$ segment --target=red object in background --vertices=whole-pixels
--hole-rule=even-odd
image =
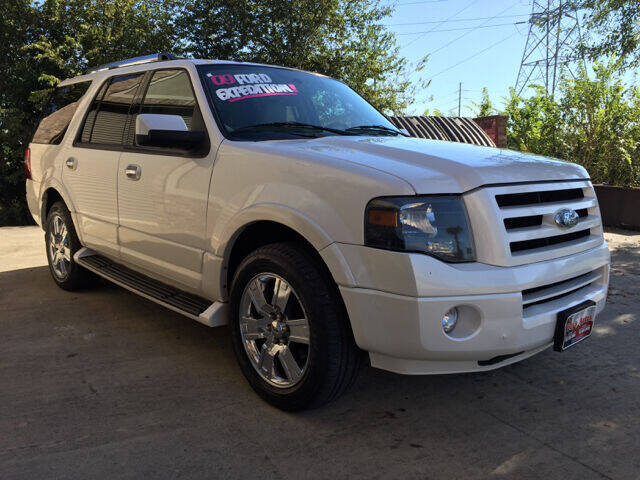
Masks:
[[[31,168],[31,164],[30,147],[25,150],[24,158],[24,162],[25,174],[27,179],[32,179]]]
[[[506,148],[507,144],[506,137],[506,129],[507,117],[502,115],[495,115],[491,116],[474,118],[474,122],[479,125],[492,140],[497,147],[502,148]]]

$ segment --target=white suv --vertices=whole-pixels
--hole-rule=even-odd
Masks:
[[[43,226],[51,273],[56,283],[67,290],[85,287],[96,274],[208,326],[230,325],[236,359],[253,388],[270,403],[289,411],[319,405],[339,396],[353,381],[366,353],[372,366],[406,375],[485,371],[519,361],[551,346],[560,351],[588,336],[606,300],[610,257],[603,235],[598,204],[587,173],[581,166],[513,151],[409,138],[344,83],[321,75],[285,68],[239,62],[179,59],[164,54],[120,62],[60,83],[58,110],[42,121],[26,155],[28,204],[35,220]]]

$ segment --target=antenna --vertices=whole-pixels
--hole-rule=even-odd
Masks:
[[[529,30],[515,86],[516,93],[519,95],[532,84],[538,84],[543,86],[547,95],[554,97],[558,78],[567,70],[574,77],[573,70],[578,62],[585,66],[584,56],[577,50],[582,38],[577,10],[573,2],[566,0],[532,0],[532,9],[529,21]]]

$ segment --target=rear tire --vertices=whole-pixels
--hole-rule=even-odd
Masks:
[[[344,306],[332,281],[314,259],[299,246],[289,243],[276,243],[259,248],[247,256],[236,270],[231,289],[232,318],[230,326],[234,351],[243,373],[254,390],[266,401],[282,410],[293,411],[320,406],[337,398],[353,383],[361,366],[363,354],[355,344]]]
[[[70,213],[64,202],[58,201],[51,207],[47,216],[45,228],[45,242],[48,261],[51,274],[57,285],[64,290],[72,291],[86,288],[94,284],[95,277],[88,271],[74,262],[74,255],[82,246],[78,239]]]

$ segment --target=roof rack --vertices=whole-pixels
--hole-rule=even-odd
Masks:
[[[143,56],[135,57],[114,62],[90,69],[87,73],[92,73],[119,68],[127,66],[172,60],[179,59],[171,53],[161,52],[159,53]]]

